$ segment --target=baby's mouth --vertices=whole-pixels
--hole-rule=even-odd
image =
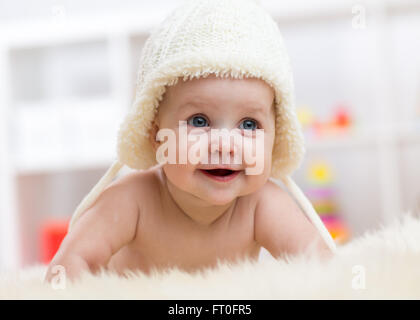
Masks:
[[[206,176],[210,178],[215,181],[222,182],[227,182],[232,180],[236,177],[238,176],[241,171],[242,170],[234,170],[223,168],[218,168],[214,169],[202,169],[198,170],[200,171]]]
[[[202,170],[211,175],[218,176],[228,176],[234,173],[235,171],[227,169],[212,169],[208,170]]]

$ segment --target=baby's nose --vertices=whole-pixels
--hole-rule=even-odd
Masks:
[[[241,136],[234,130],[229,131],[228,129],[213,129],[210,131],[209,144],[209,151],[212,155],[212,153],[217,153],[228,156],[234,156],[240,151]]]

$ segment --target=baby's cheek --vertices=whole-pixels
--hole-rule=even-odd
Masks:
[[[265,141],[265,158],[266,168],[268,172],[271,172],[272,158],[273,154],[274,140],[274,136],[270,137]]]
[[[167,180],[171,182],[171,184],[176,186],[178,188],[183,189],[182,181],[183,181],[180,177],[180,170],[179,170],[175,167],[178,165],[171,164],[167,164],[163,166],[163,170],[165,174]]]
[[[267,171],[266,167],[270,160],[271,154],[269,138],[265,136],[264,130],[257,130],[252,138],[247,136],[244,137],[244,159],[247,166],[246,170],[246,174],[251,175],[263,175]]]
[[[188,143],[185,142],[187,141],[182,140],[182,136],[180,140],[178,136],[177,138],[176,148],[177,150],[177,156],[178,162],[176,163],[183,164],[187,164],[187,157],[186,157],[189,148]]]
[[[191,132],[186,126],[182,126],[173,130],[175,134],[174,144],[170,146],[175,149],[176,158],[174,163],[185,165],[193,163],[196,158],[200,156],[200,152],[207,151],[206,146],[206,141],[202,140],[201,134],[196,132]]]
[[[188,133],[187,141],[184,148],[180,148],[180,152],[184,152],[185,156],[188,160],[188,164],[193,165],[202,164],[206,164],[210,162],[209,155],[209,140],[206,132],[193,132]]]

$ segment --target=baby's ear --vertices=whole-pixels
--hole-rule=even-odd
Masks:
[[[150,142],[155,150],[156,151],[159,145],[159,141],[157,141],[157,134],[159,130],[159,127],[156,120],[157,119],[153,120],[153,121],[149,130],[149,136]]]

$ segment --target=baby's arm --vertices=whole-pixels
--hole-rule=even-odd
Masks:
[[[53,268],[56,264],[65,267],[66,277],[71,280],[75,278],[83,271],[87,271],[94,272],[101,267],[105,267],[113,254],[126,244],[133,240],[136,234],[137,224],[139,216],[138,207],[133,190],[128,183],[119,182],[111,185],[99,196],[97,200],[79,219],[65,238],[62,243],[59,250],[51,262],[47,271],[46,281],[50,281],[54,277]]]
[[[274,183],[269,180],[262,190],[261,195],[256,208],[255,217],[255,238],[256,242],[268,250],[273,257],[277,258],[285,255],[289,256],[307,251],[317,253],[323,256],[330,256],[331,252],[320,235],[318,231],[305,215],[294,200],[289,194]]]

